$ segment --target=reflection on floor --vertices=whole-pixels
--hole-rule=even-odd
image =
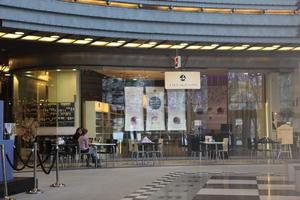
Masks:
[[[263,200],[300,200],[300,193],[295,192],[295,185],[288,183],[285,176],[271,175],[265,175],[233,173],[202,173],[204,172],[194,173],[174,172],[166,175],[158,179],[150,184],[143,187],[133,193],[122,198],[122,200],[136,200],[140,199],[155,200],[162,200],[169,199],[180,200],[178,199],[187,200]]]

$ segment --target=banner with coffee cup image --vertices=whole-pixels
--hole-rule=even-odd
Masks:
[[[126,87],[124,88],[125,92],[125,131],[144,131],[144,125],[143,106],[143,92],[144,88],[142,87]]]
[[[168,102],[168,130],[186,130],[186,101],[185,90],[167,90]]]
[[[165,130],[165,123],[164,104],[164,88],[162,87],[146,87],[146,97],[147,101],[146,108],[146,130],[150,131],[153,130]]]

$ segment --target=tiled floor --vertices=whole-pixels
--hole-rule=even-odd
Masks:
[[[155,200],[163,200],[167,199],[174,200],[178,199],[189,200],[266,200],[300,200],[300,193],[295,192],[295,185],[290,184],[286,181],[286,177],[282,176],[267,175],[265,176],[249,175],[234,173],[230,174],[226,173],[217,174],[209,173],[193,173],[175,172],[162,177],[129,195],[125,196],[122,200],[136,200],[140,199]]]
[[[95,168],[75,170],[60,170],[60,182],[66,183],[66,187],[60,188],[55,188],[49,187],[55,180],[55,170],[50,175],[46,175],[39,170],[37,174],[40,189],[44,190],[44,194],[36,195],[23,193],[12,196],[19,200],[55,200],[59,199],[68,200],[78,200],[82,199],[91,200],[135,200],[139,199],[158,200],[165,200],[169,199],[178,200],[207,200],[211,199],[216,200],[220,199],[224,200],[228,199],[232,200],[239,199],[252,200],[250,199],[279,200],[300,199],[295,193],[295,186],[288,183],[284,177],[286,175],[284,165],[278,164],[257,164],[231,165],[227,164],[211,165],[197,165],[189,166],[165,166],[143,167],[109,168]],[[32,178],[32,171],[25,171],[15,173],[15,176],[22,177],[27,176]],[[267,195],[272,193],[272,197]]]

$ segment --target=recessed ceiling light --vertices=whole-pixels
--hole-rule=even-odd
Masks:
[[[116,47],[120,46],[124,43],[115,42],[111,42],[109,43],[105,46]]]
[[[300,47],[297,47],[292,50],[294,51],[299,51],[300,49]]]
[[[21,37],[22,35],[7,33],[9,34],[6,34],[0,37],[11,39],[15,39]]]
[[[233,48],[233,46],[221,46],[216,49],[218,50],[229,50]]]
[[[108,44],[108,42],[102,41],[96,41],[90,44],[92,45],[99,46],[103,46],[107,44]]]
[[[203,50],[211,50],[216,48],[218,46],[214,46],[210,45],[212,46],[204,46],[200,49]]]
[[[43,37],[39,39],[38,40],[38,41],[49,42],[51,42],[57,40],[57,38],[47,37]]]
[[[178,45],[174,45],[169,48],[174,49],[181,49],[185,47],[186,46]]]
[[[273,46],[271,47],[265,47],[262,49],[260,50],[267,51],[271,51],[277,49],[279,47],[275,47]]]
[[[276,50],[282,51],[286,51],[294,49],[296,47],[282,47]]]
[[[232,50],[243,50],[247,48],[248,48],[249,44],[248,46],[243,46],[245,45],[241,46],[236,46],[231,49]]]
[[[123,46],[124,47],[137,47],[141,45],[140,43],[128,43]]]
[[[169,48],[173,45],[167,44],[161,44],[155,47],[156,48],[163,48],[161,49],[165,48]]]
[[[247,49],[248,50],[252,51],[255,50],[260,50],[264,48],[265,47],[254,46]]]
[[[197,45],[194,45],[186,47],[186,49],[193,50],[199,49],[203,47],[204,46]]]
[[[143,44],[138,47],[139,48],[150,48],[156,45],[152,44]]]
[[[25,40],[37,40],[41,38],[41,36],[28,35],[22,38],[20,39]]]
[[[77,41],[73,42],[73,44],[86,44],[90,43],[90,41],[84,40],[75,40]]]
[[[61,69],[56,69],[56,71],[61,71]]]
[[[69,39],[66,38],[62,39],[61,39],[56,42],[58,43],[72,43],[76,40],[72,39]]]
[[[76,71],[78,69],[72,69],[72,71]]]
[[[24,32],[15,32],[15,34],[20,35],[24,35]]]

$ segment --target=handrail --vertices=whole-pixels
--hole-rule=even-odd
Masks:
[[[61,0],[64,1],[74,3],[91,4],[101,6],[105,6],[125,8],[143,9],[154,10],[170,11],[181,12],[191,12],[212,13],[235,14],[257,14],[280,15],[289,15],[300,14],[299,10],[297,9],[293,10],[283,9],[268,9],[234,8],[223,8],[201,7],[194,7],[182,6],[164,5],[144,4],[125,2],[120,1],[98,0]]]

